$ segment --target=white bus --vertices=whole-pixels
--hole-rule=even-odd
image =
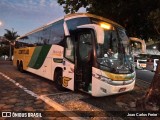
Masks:
[[[146,69],[147,63],[147,59],[148,55],[146,53],[146,44],[144,40],[134,37],[130,37],[131,44],[134,57],[135,67],[138,69]]]
[[[147,70],[149,70],[153,72],[155,72],[157,68],[159,59],[160,57],[159,55],[149,55],[149,57],[147,61]]]
[[[14,52],[14,58],[13,62],[16,67],[22,72],[25,70],[51,80],[55,81],[56,87],[61,90],[65,89],[76,90],[81,90],[90,94],[93,96],[104,96],[122,93],[133,90],[135,83],[135,70],[134,65],[133,56],[129,47],[129,40],[127,36],[123,27],[116,23],[110,20],[94,15],[86,13],[78,13],[74,14],[67,15],[63,18],[57,20],[43,26],[23,36],[19,37],[16,41]]]
[[[160,59],[154,59],[153,62],[154,60],[153,65],[153,72],[155,72],[157,68],[159,60]]]

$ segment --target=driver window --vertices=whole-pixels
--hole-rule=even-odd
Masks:
[[[112,30],[106,30],[108,31],[104,31],[104,43],[102,44],[98,44],[97,56],[100,58],[107,57],[111,57],[116,53],[117,53],[118,46],[116,45],[118,45],[118,41],[116,31]]]
[[[65,57],[71,61],[72,62],[74,62],[74,51],[73,42],[70,37],[67,37],[66,42],[65,55]]]

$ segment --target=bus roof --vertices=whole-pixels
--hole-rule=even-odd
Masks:
[[[124,28],[122,26],[115,22],[103,17],[95,15],[88,13],[72,13],[74,14],[69,14],[64,17],[66,20],[75,18],[80,17],[90,17],[94,18],[99,19],[108,23],[118,26]]]
[[[17,38],[17,40],[21,38],[25,37],[35,32],[37,32],[54,23],[63,19],[66,20],[67,20],[80,17],[90,17],[98,19],[106,22],[111,24],[124,28],[122,26],[117,23],[110,20],[102,17],[100,16],[95,15],[88,13],[75,13],[66,15],[65,16],[50,22],[32,31],[24,35]]]

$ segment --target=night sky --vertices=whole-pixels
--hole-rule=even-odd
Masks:
[[[5,32],[4,28],[5,29],[13,30],[12,29],[13,27],[15,32],[16,30],[20,36],[29,32],[36,28],[41,26],[54,20],[60,17],[62,17],[66,14],[63,11],[63,7],[58,4],[57,1],[58,0],[0,0],[0,22],[2,22],[2,24],[0,27],[0,36],[3,36]],[[82,9],[78,12],[83,12],[86,10]]]

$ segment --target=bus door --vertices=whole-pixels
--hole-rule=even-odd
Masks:
[[[76,62],[75,72],[76,76],[75,77],[76,81],[75,79],[76,84],[75,85],[79,88],[77,89],[81,89],[87,92],[88,92],[89,84],[91,83],[92,79],[92,69],[93,53],[93,44],[92,46],[93,40],[93,31],[89,29],[80,29],[80,30],[77,35],[77,39],[76,52]]]
[[[74,90],[74,65],[75,67],[74,62],[74,52],[75,54],[74,49],[74,44],[73,40],[69,37],[66,38],[66,39],[64,51],[64,55],[63,66],[63,81],[62,83],[63,87],[67,88],[71,90]]]

